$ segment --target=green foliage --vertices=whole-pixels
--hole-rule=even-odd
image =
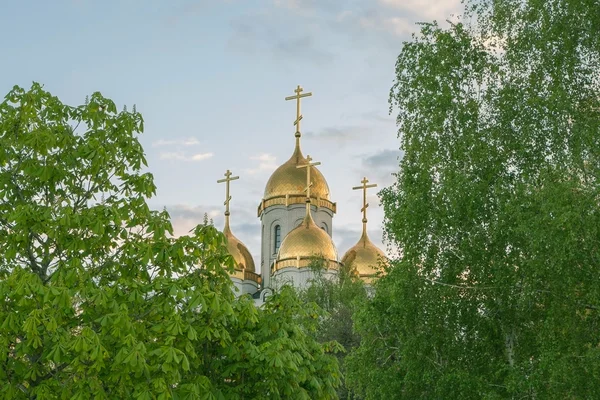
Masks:
[[[488,0],[467,3],[467,20],[472,25],[452,24],[447,30],[435,24],[424,24],[420,34],[404,45],[396,65],[397,80],[391,92],[391,105],[397,107],[401,146],[405,153],[396,185],[383,191],[386,236],[401,249],[402,256],[376,286],[376,298],[358,313],[357,328],[363,339],[361,347],[351,355],[349,381],[368,398],[456,398],[469,399],[532,398],[599,398],[600,358],[598,331],[600,324],[600,96],[600,15],[597,1]]]
[[[345,265],[334,278],[325,274],[326,268],[325,260],[316,258],[310,265],[313,275],[309,286],[300,292],[300,297],[308,304],[315,304],[326,313],[320,319],[314,336],[319,342],[333,344],[340,347],[336,355],[342,368],[342,373],[345,373],[344,360],[346,355],[360,344],[360,336],[353,330],[354,316],[357,309],[369,300],[364,283],[352,273],[352,265]],[[337,390],[340,399],[347,399],[356,398],[348,389],[345,381]]]
[[[333,398],[340,379],[336,358],[311,337],[318,315],[315,310],[305,308],[295,295],[284,290],[262,309],[257,309],[250,298],[235,299],[227,270],[233,268],[233,258],[227,253],[224,236],[208,223],[197,226],[191,235],[174,238],[167,211],[151,211],[145,200],[156,192],[151,174],[141,172],[147,162],[136,135],[143,131],[143,119],[137,111],[117,113],[115,103],[95,92],[80,107],[66,106],[35,83],[28,92],[16,86],[0,105],[0,293],[0,399],[154,399]]]

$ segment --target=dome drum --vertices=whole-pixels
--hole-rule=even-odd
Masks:
[[[298,268],[296,269],[309,268],[313,264],[317,256],[309,257],[305,257],[297,256],[283,259],[279,259],[273,264],[272,269],[272,273],[287,268]],[[338,270],[340,266],[338,261],[326,259],[325,261],[326,265],[326,270]]]
[[[242,281],[252,281],[258,283],[256,284],[260,284],[262,280],[260,275],[254,272],[246,270],[241,270],[236,268],[233,273],[229,274],[231,278],[236,278]]]
[[[306,204],[306,196],[298,194],[299,195],[291,195],[287,194],[283,195],[273,196],[267,199],[263,199],[259,205],[257,211],[257,215],[259,218],[266,208],[276,205],[282,205],[286,207],[295,204]],[[337,208],[336,203],[330,201],[330,200],[319,197],[311,197],[311,204],[319,208],[326,208],[330,210],[334,213],[337,213]]]

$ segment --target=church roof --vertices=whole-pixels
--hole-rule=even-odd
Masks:
[[[358,242],[345,253],[342,259],[342,263],[348,267],[362,279],[368,282],[376,275],[378,266],[387,263],[387,259],[383,251],[373,244],[369,239],[366,228],[367,222],[367,218],[366,211],[369,205],[367,202],[367,189],[376,187],[376,184],[368,184],[369,180],[365,177],[361,182],[362,186],[354,187],[353,190],[363,190],[363,206],[361,210],[363,214],[362,220],[363,224],[362,234]]]
[[[246,246],[237,238],[233,234],[229,226],[229,221],[227,220],[225,227],[223,232],[227,239],[227,249],[234,259],[235,263],[235,269],[238,270],[251,272],[255,272],[255,265],[252,257],[250,252]]]
[[[266,185],[263,198],[266,200],[276,197],[284,197],[287,195],[298,195],[302,197],[302,202],[305,198],[304,191],[306,178],[306,174],[302,169],[298,169],[297,166],[307,164],[307,160],[303,155],[300,148],[299,140],[297,140],[294,152],[289,160],[276,169],[269,179]],[[330,200],[330,194],[329,187],[322,173],[317,168],[313,168],[312,177],[311,197],[316,198],[320,198],[326,200]]]
[[[368,237],[366,231],[363,232],[358,242],[345,253],[342,259],[343,264],[350,267],[360,278],[365,279],[371,278],[375,276],[377,272],[377,267],[382,263],[387,263],[387,259],[383,251],[373,244]]]
[[[326,232],[315,224],[309,211],[300,225],[287,234],[282,243],[278,253],[275,265],[275,270],[290,266],[299,268],[308,266],[314,257],[322,257],[336,268],[339,261],[338,254],[332,239]]]
[[[226,177],[217,181],[217,183],[225,183],[226,185],[225,215],[225,224],[223,232],[227,240],[227,247],[228,251],[233,257],[236,271],[232,275],[241,275],[242,279],[245,279],[246,272],[250,273],[251,276],[255,275],[255,265],[250,252],[246,246],[237,238],[232,234],[230,227],[230,202],[232,197],[230,195],[230,182],[239,179],[239,176],[232,177],[231,171],[227,170],[224,176]]]

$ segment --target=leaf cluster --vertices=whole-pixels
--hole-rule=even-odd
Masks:
[[[423,24],[420,34],[405,44],[396,62],[396,80],[390,95],[391,106],[398,110],[399,135],[404,155],[395,185],[382,191],[386,237],[400,248],[402,255],[376,287],[375,299],[359,312],[357,323],[362,345],[350,356],[350,379],[367,398],[599,398],[596,382],[600,381],[598,329],[600,322],[600,229],[600,74],[600,14],[597,2],[558,0],[501,0],[466,2],[464,21],[442,28],[437,23]]]
[[[15,87],[0,105],[0,334],[0,397],[4,399],[156,399],[333,398],[340,379],[337,361],[328,348],[314,340],[311,335],[317,311],[304,308],[294,294],[284,290],[262,309],[257,309],[249,297],[235,298],[228,272],[233,269],[233,259],[227,252],[225,237],[209,223],[197,226],[189,235],[175,238],[167,211],[151,211],[145,200],[157,191],[150,173],[143,171],[147,164],[137,136],[143,131],[143,119],[136,110],[117,112],[114,102],[95,92],[82,106],[66,106],[35,82],[29,91]]]
[[[340,364],[342,372],[345,376],[346,369],[343,364],[347,354],[360,345],[361,338],[354,329],[354,316],[357,310],[368,301],[368,295],[365,285],[362,280],[353,273],[352,265],[344,265],[335,276],[331,276],[326,273],[326,261],[316,257],[311,263],[312,277],[308,286],[299,292],[301,299],[308,304],[315,304],[325,312],[319,319],[315,332],[315,338],[321,343],[335,343],[339,346],[339,350],[336,354]],[[340,399],[357,399],[356,395],[349,390],[347,382],[345,378],[343,383],[337,390]]]

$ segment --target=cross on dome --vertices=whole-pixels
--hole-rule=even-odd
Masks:
[[[363,208],[362,206],[361,210],[363,213],[363,232],[367,231],[366,230],[366,225],[367,221],[366,212],[368,205],[366,196],[367,194],[367,189],[377,187],[377,184],[373,184],[367,185],[369,181],[365,176],[361,182],[361,186],[354,187],[351,189],[356,190],[363,190]]]
[[[300,98],[312,96],[312,93],[310,92],[302,94],[303,89],[299,84],[294,91],[296,95],[286,97],[285,100],[297,100],[296,109],[296,119],[293,126],[296,126],[296,130],[295,135],[298,139],[300,136],[300,122],[302,118],[300,104]]]
[[[311,167],[321,165],[321,162],[317,162],[311,163],[312,159],[309,154],[308,156],[307,154],[307,164],[295,166],[299,169],[302,168],[306,168],[307,172],[306,176],[307,180],[306,182],[306,186],[304,190],[307,194],[306,201],[306,205],[307,215],[310,215],[310,189],[312,185],[312,183],[310,179],[310,175]]]
[[[226,198],[224,204],[226,208],[225,214],[226,218],[226,223],[228,226],[230,212],[229,209],[230,201],[232,197],[230,195],[230,183],[231,181],[239,179],[239,176],[232,177],[232,171],[228,170],[224,173],[225,178],[217,181],[217,183],[226,183]]]

